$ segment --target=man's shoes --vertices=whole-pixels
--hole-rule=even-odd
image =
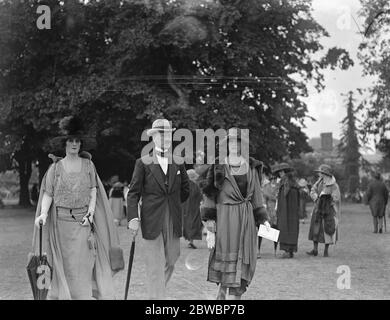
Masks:
[[[312,250],[308,252],[306,252],[307,254],[313,256],[317,256],[318,255],[318,251],[313,249],[314,250]]]
[[[189,248],[193,249],[197,249],[197,248],[194,244],[190,242],[188,245]]]
[[[380,234],[382,234],[382,228],[380,228],[379,231]]]

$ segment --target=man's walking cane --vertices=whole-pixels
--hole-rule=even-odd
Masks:
[[[131,272],[134,258],[135,245],[135,241],[136,235],[134,235],[132,241],[130,253],[129,258],[129,262],[127,276],[125,289],[125,293],[124,300],[127,300],[128,293],[130,281]],[[140,218],[140,213],[142,201],[142,199],[140,199],[138,203],[138,218]]]
[[[135,237],[137,236],[134,236],[132,241],[131,248],[130,252],[128,269],[127,276],[125,291],[124,301],[125,300],[127,300],[128,293],[130,281],[131,272],[134,258],[135,244]]]

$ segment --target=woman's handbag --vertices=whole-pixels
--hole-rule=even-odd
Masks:
[[[111,270],[115,272],[117,272],[124,269],[125,267],[124,259],[123,254],[123,250],[119,247],[111,247],[109,250],[109,255]],[[87,217],[90,223],[91,228],[91,232],[88,238],[88,244],[90,249],[96,250],[97,248],[96,244],[95,231],[94,223],[89,220],[89,216]]]
[[[324,217],[324,229],[325,233],[329,235],[333,235],[336,231],[336,224],[334,216],[334,210],[332,207],[331,210],[333,213],[331,212]]]
[[[318,208],[318,214],[322,219],[324,223],[324,232],[329,235],[333,235],[334,234],[336,230],[335,215],[335,211],[332,205],[332,199],[331,195],[327,194],[320,196],[320,198]]]
[[[94,254],[96,254],[97,247],[95,235],[95,227],[93,223],[90,219],[90,214],[86,216],[90,225],[90,234],[87,240],[89,249],[94,251]]]
[[[123,250],[119,247],[111,247],[109,251],[109,255],[111,267],[111,270],[115,272],[122,270],[125,268],[125,264],[123,254]]]

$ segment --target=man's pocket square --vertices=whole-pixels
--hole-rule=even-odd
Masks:
[[[178,176],[180,174],[180,170],[178,170],[177,173]]]

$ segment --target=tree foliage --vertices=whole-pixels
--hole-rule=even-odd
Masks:
[[[362,6],[362,15],[366,21],[366,28],[365,37],[359,47],[360,51],[359,57],[364,68],[365,75],[373,76],[376,79],[369,91],[370,97],[360,106],[364,111],[364,126],[362,126],[361,131],[366,141],[370,136],[374,136],[378,148],[390,157],[390,142],[388,133],[390,129],[390,69],[390,38],[388,37],[390,30],[390,8],[388,0],[379,0],[373,1],[365,0],[361,0]]]
[[[346,117],[342,121],[343,128],[342,137],[340,142],[339,149],[340,153],[343,159],[343,163],[345,167],[345,177],[348,182],[348,192],[354,193],[359,186],[359,174],[361,155],[359,150],[360,148],[360,143],[358,138],[358,134],[356,112],[356,108],[354,104],[353,92],[349,92],[348,96],[347,105],[347,113]]]
[[[0,114],[1,153],[12,155],[28,146],[30,159],[44,159],[47,152],[47,139],[56,135],[58,122],[65,114],[79,114],[84,118],[92,134],[98,137],[99,147],[95,154],[96,164],[104,177],[116,173],[130,178],[131,169],[129,163],[139,155],[141,149],[140,134],[155,118],[163,116],[172,120],[177,128],[225,128],[236,126],[251,129],[251,151],[256,157],[267,162],[278,160],[285,156],[296,157],[303,151],[308,151],[307,138],[301,129],[308,114],[301,97],[307,96],[307,82],[314,81],[319,91],[323,87],[321,70],[328,67],[345,69],[353,64],[345,50],[333,48],[324,57],[314,58],[314,54],[323,50],[318,39],[329,34],[311,17],[311,5],[309,1],[237,0],[201,1],[181,0],[160,1],[122,0],[99,1],[57,0],[5,0],[0,2],[0,89],[1,93]],[[51,30],[38,30],[36,26],[38,4],[47,4],[52,9]]]

